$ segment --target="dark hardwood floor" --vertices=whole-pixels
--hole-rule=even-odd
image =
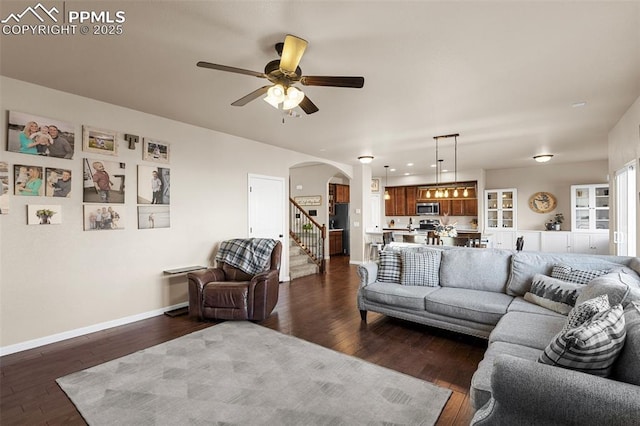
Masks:
[[[468,395],[471,377],[486,349],[486,342],[479,339],[369,313],[367,323],[362,323],[356,304],[356,295],[359,282],[356,272],[356,266],[348,264],[349,257],[334,257],[328,263],[327,274],[300,278],[281,285],[279,302],[272,316],[259,324],[267,327],[451,389],[453,393],[438,421],[438,425],[468,425],[473,414]],[[186,316],[170,317],[163,315],[153,318],[6,356],[0,358],[0,422],[3,426],[16,425],[31,425],[86,424],[73,405],[55,382],[56,378],[93,366],[213,325],[213,322],[201,323],[191,320]]]

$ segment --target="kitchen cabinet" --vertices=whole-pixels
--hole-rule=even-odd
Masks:
[[[571,185],[572,220],[571,229],[575,232],[599,232],[608,234],[609,226],[609,188],[607,184],[594,184],[590,185]]]
[[[573,238],[572,250],[574,253],[591,254],[609,254],[609,234],[599,233],[592,233],[590,234],[578,232],[572,234]]]
[[[541,251],[545,252],[560,253],[568,253],[572,252],[572,235],[570,232],[560,231],[541,231]]]
[[[516,246],[516,235],[515,231],[498,231],[492,233],[490,237],[490,247],[494,248],[511,250],[515,250]]]
[[[517,191],[514,187],[507,189],[503,189],[485,190],[484,195],[484,201],[485,209],[484,213],[485,219],[485,228],[487,231],[494,230],[517,230],[517,225],[516,221],[517,215]]]
[[[335,184],[335,202],[338,203],[349,203],[350,201],[350,189],[349,185],[337,184]]]
[[[329,254],[330,256],[343,254],[343,230],[329,230]]]
[[[413,186],[405,186],[406,205],[405,214],[408,216],[415,216],[416,214],[417,191],[417,187]]]
[[[453,215],[451,212],[451,201],[449,200],[441,200],[439,201],[440,211],[440,215],[444,216],[445,215]]]
[[[517,231],[517,236],[523,237],[524,242],[523,251],[541,251],[541,231]]]
[[[452,216],[477,216],[477,199],[456,199],[450,200],[449,214]]]
[[[384,188],[389,192],[390,198],[391,199],[385,200],[385,216],[404,216],[407,214],[406,203],[406,187],[402,187],[388,187]]]

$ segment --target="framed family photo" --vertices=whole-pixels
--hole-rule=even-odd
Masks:
[[[15,111],[9,111],[7,142],[7,150],[11,152],[68,159],[73,159],[75,141],[75,126],[70,123],[58,120]]]
[[[124,203],[125,195],[125,163],[86,158],[83,160],[83,202],[88,203]]]
[[[163,163],[169,163],[170,157],[170,146],[168,143],[148,138],[143,138],[143,160],[156,162]]]
[[[138,165],[138,191],[137,204],[170,204],[170,168],[152,166]]]
[[[0,214],[9,214],[9,200],[10,196],[9,185],[9,166],[7,162],[0,161],[0,182],[1,186],[0,193]]]
[[[118,154],[117,132],[109,130],[100,129],[87,126],[83,126],[83,151],[97,154],[117,156]]]
[[[170,206],[165,205],[163,206],[138,206],[138,229],[145,229],[170,228]]]
[[[120,230],[124,229],[124,206],[102,205],[84,205],[84,231],[99,231]]]
[[[58,168],[45,168],[45,196],[50,197],[62,197],[71,198],[71,170]]]
[[[43,180],[44,172],[43,167],[31,165],[14,165],[14,194],[21,196],[44,196],[44,187]]]

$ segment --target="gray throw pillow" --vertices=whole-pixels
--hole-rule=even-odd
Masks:
[[[560,263],[555,265],[552,270],[551,277],[565,281],[580,284],[586,284],[595,278],[609,273],[612,269],[588,270],[583,270],[574,268],[569,265]]]
[[[530,302],[565,315],[569,313],[575,304],[579,293],[584,286],[577,284],[560,280],[540,274],[534,275],[530,291],[524,295],[524,299]]]
[[[400,252],[392,251],[384,251],[380,253],[379,265],[377,277],[377,281],[400,284],[401,268],[402,270],[401,256]]]
[[[622,305],[617,305],[607,310],[599,313],[580,326],[558,333],[540,356],[538,362],[561,367],[599,376],[606,377],[610,374],[616,360],[624,345],[626,335],[625,322]]]
[[[623,303],[629,293],[630,289],[628,285],[624,283],[621,276],[622,272],[617,272],[608,274],[595,278],[588,283],[578,297],[576,301],[576,306],[577,306],[586,301],[601,295],[608,295],[609,302],[613,305]]]
[[[430,250],[425,252],[401,251],[402,261],[401,285],[410,286],[422,286],[439,287],[439,269],[441,257],[441,251]]]

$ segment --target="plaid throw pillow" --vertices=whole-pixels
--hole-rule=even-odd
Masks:
[[[610,309],[610,305],[608,295],[606,294],[588,300],[575,307],[569,312],[566,323],[561,331],[563,333],[573,328],[579,327],[598,313]]]
[[[400,284],[400,278],[402,266],[400,253],[393,251],[384,251],[380,253],[379,265],[377,277],[377,281]]]
[[[603,377],[607,377],[610,373],[617,357],[623,348],[626,335],[625,324],[622,305],[619,304],[607,310],[597,314],[580,326],[559,333],[545,349],[538,361],[542,363],[579,371]]]
[[[441,252],[436,250],[430,250],[422,252],[405,251],[401,252],[403,267],[401,277],[401,284],[408,286],[422,286],[439,287],[439,268],[441,256]]]
[[[585,270],[575,269],[568,265],[564,264],[558,264],[553,267],[551,276],[558,279],[579,284],[586,284],[593,279],[606,274],[610,272],[610,269],[602,270]]]

